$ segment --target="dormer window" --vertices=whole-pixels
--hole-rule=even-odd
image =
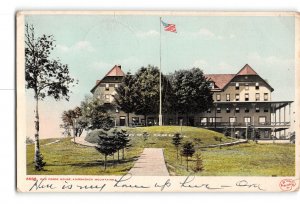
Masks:
[[[214,82],[210,82],[209,85],[209,87],[210,89],[214,89]]]
[[[109,84],[105,84],[105,90],[107,90],[108,92],[109,88]]]
[[[235,85],[235,89],[238,90],[239,90],[239,83],[236,83]]]
[[[247,82],[245,85],[245,90],[249,90],[249,84]]]
[[[256,82],[255,87],[256,90],[259,90],[259,84],[260,83]]]

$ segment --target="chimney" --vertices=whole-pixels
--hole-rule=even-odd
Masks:
[[[116,66],[119,67],[121,70],[121,65],[119,64]]]

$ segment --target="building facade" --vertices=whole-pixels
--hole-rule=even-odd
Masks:
[[[205,112],[194,114],[190,114],[188,118],[182,115],[168,114],[163,115],[163,125],[187,125],[200,127],[217,130],[221,132],[227,131],[231,136],[247,138],[250,137],[255,137],[254,134],[258,134],[261,139],[284,138],[288,135],[287,130],[290,126],[291,118],[290,119],[292,101],[272,101],[271,93],[275,90],[247,64],[236,74],[209,74],[205,75],[210,84],[214,102],[213,108],[209,109]],[[122,80],[125,75],[120,65],[115,65],[101,80],[97,80],[96,84],[91,91],[94,97],[108,104],[113,104],[113,95],[116,94],[115,89]],[[129,118],[130,124],[126,124],[127,118],[126,114],[115,107],[110,110],[114,116],[115,126],[136,125],[158,125],[158,114],[145,118],[141,115],[130,114]]]

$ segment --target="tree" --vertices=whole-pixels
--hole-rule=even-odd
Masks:
[[[158,68],[150,65],[147,67],[143,67],[139,69],[135,75],[135,82],[134,86],[139,88],[135,90],[135,110],[137,114],[144,115],[145,123],[147,127],[147,116],[150,114],[159,114],[159,75],[160,73]],[[171,93],[171,86],[168,86],[169,81],[166,77],[162,75],[162,101],[167,101],[168,93]],[[162,103],[163,110],[167,109],[169,103]]]
[[[208,109],[213,106],[213,101],[212,94],[209,87],[209,82],[205,77],[202,71],[198,68],[193,68],[189,70],[183,70],[175,71],[171,81],[172,87],[173,92],[174,90],[174,96],[175,98],[173,106],[175,108],[176,112],[182,114],[186,114],[187,122],[189,119],[188,117],[190,113],[194,113],[198,112],[200,113]]]
[[[82,123],[86,123],[86,129],[93,130],[97,129],[101,129],[108,130],[113,127],[113,121],[110,114],[108,113],[108,109],[105,104],[102,103],[98,100],[92,97],[86,96],[84,100],[84,101],[81,102],[81,107],[82,115],[81,119]]]
[[[82,117],[82,112],[80,107],[76,107],[75,109],[71,109],[63,112],[62,117],[63,125],[62,123],[61,127],[64,128],[66,133],[70,135],[70,131],[73,130],[74,143],[75,141],[75,137],[80,137],[83,131],[87,126],[88,125],[86,120]]]
[[[200,153],[196,153],[195,158],[196,156],[196,161],[194,169],[193,167],[194,172],[196,172],[203,171],[204,169],[203,161],[201,153],[199,152]]]
[[[183,138],[181,137],[180,133],[175,133],[172,139],[172,144],[176,147],[177,155],[177,160],[179,156],[179,154],[178,149],[179,151],[179,147],[181,144],[181,142]]]
[[[109,155],[113,155],[117,150],[115,142],[115,137],[116,136],[107,134],[107,132],[102,131],[101,133],[100,131],[98,136],[99,138],[97,146],[95,148],[97,151],[104,155],[104,168],[106,171],[107,163],[107,156]]]
[[[70,92],[70,87],[73,83],[74,79],[69,76],[69,68],[67,64],[62,64],[59,59],[56,60],[50,59],[51,53],[55,47],[54,43],[54,39],[52,35],[45,35],[45,34],[40,37],[36,38],[35,33],[34,26],[26,24],[25,27],[25,72],[26,88],[33,90],[34,94],[34,98],[36,103],[35,110],[35,152],[34,156],[35,168],[37,170],[42,170],[45,163],[42,156],[40,151],[39,138],[39,101],[43,99],[48,96],[52,97],[56,100],[64,99],[68,100]]]
[[[121,84],[115,89],[116,93],[113,97],[114,97],[114,102],[118,107],[119,108],[127,114],[127,126],[129,126],[129,114],[135,111],[136,94],[135,78],[129,71],[127,74],[122,80]]]
[[[119,151],[122,150],[122,159],[126,158],[125,157],[125,148],[129,147],[129,136],[126,131],[126,130],[114,128],[113,130],[109,131],[108,130],[108,134],[114,136],[115,146],[117,150],[118,160],[119,162]]]
[[[188,157],[192,157],[195,152],[195,150],[194,146],[192,142],[188,142],[188,141],[184,143],[182,147],[182,152],[181,150],[182,155],[186,157],[187,170],[188,172]]]

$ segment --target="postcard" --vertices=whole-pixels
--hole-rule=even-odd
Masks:
[[[16,92],[17,136],[16,146],[17,154],[17,192],[239,192],[293,192],[299,190],[299,136],[299,99],[300,25],[299,14],[295,12],[223,12],[147,11],[19,11],[16,15]]]

